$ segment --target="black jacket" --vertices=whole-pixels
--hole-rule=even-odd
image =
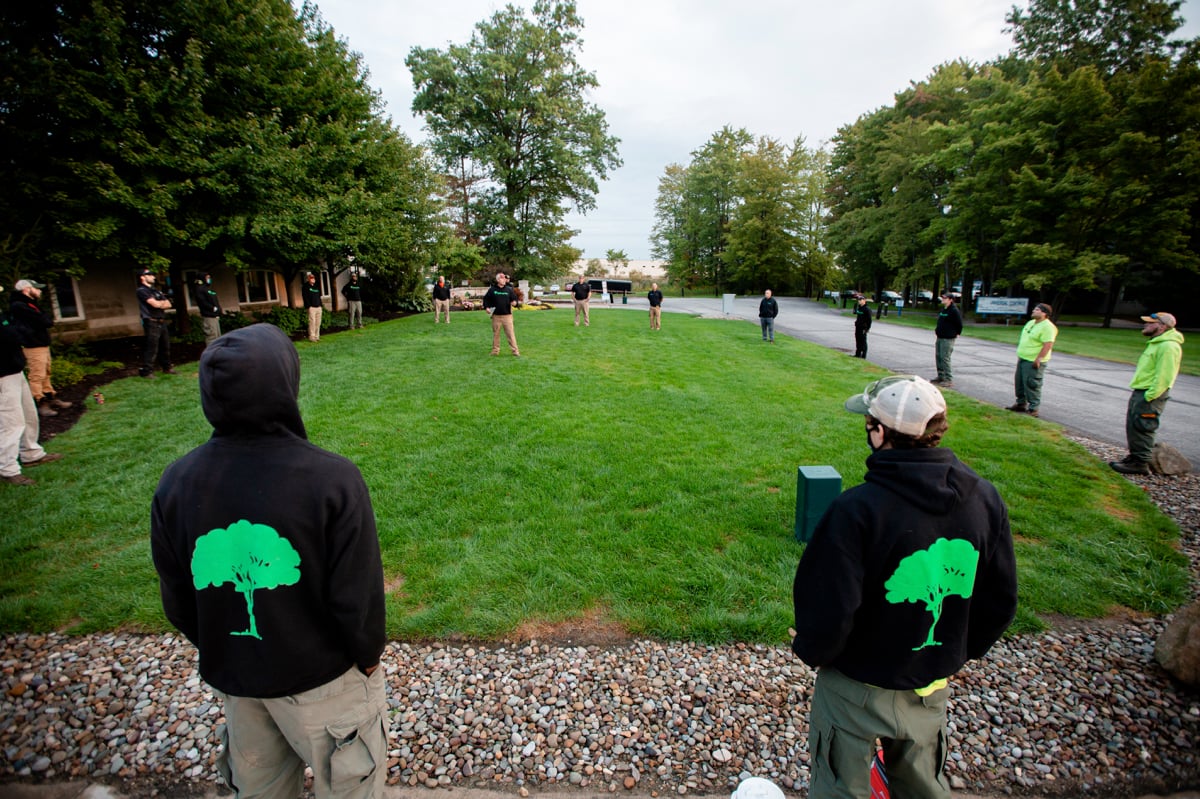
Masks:
[[[661,291],[655,290],[651,290],[647,295],[650,307],[661,307],[663,300],[663,295]]]
[[[511,284],[506,284],[504,288],[492,285],[484,296],[482,305],[486,309],[494,309],[493,315],[512,315],[512,306],[516,301],[516,292]]]
[[[321,290],[320,283],[315,281],[311,285],[305,281],[302,287],[302,295],[305,308],[323,308]]]
[[[34,348],[47,347],[51,344],[49,329],[54,323],[52,315],[41,310],[36,301],[21,292],[14,291],[11,296],[9,309],[13,326],[24,347]]]
[[[451,292],[449,286],[442,284],[435,284],[432,290],[432,297],[436,300],[447,300],[451,299]]]
[[[349,302],[362,302],[362,287],[357,281],[352,281],[343,286],[341,292],[344,298]]]
[[[194,299],[202,317],[209,318],[218,318],[221,314],[221,310],[216,291],[208,284],[202,282],[195,285]]]
[[[758,317],[763,318],[775,318],[778,314],[778,305],[776,301],[773,297],[769,298],[764,297],[760,302]]]
[[[1007,510],[996,489],[944,448],[913,450],[882,450],[868,457],[865,482],[841,494],[822,517],[798,565],[793,588],[796,634],[792,650],[813,668],[830,666],[861,682],[893,690],[917,689],[956,673],[967,660],[982,657],[1013,620],[1017,603],[1016,567]]]
[[[868,304],[854,304],[855,323],[855,329],[864,333],[869,331],[873,323],[872,312]]]
[[[273,325],[259,324],[225,334],[208,346],[200,360],[200,405],[214,429],[211,439],[166,468],[151,502],[151,545],[166,616],[198,649],[200,675],[215,688],[232,695],[267,698],[290,695],[322,685],[356,665],[363,670],[377,663],[386,641],[383,573],[373,509],[364,480],[353,462],[308,443],[297,403],[300,376],[298,355],[289,338]]]
[[[578,281],[573,286],[573,295],[576,300],[583,300],[589,298],[591,291],[590,284],[586,281]]]
[[[943,307],[938,315],[935,330],[935,336],[942,339],[959,337],[963,328],[962,316],[956,305],[952,303],[947,307]]]
[[[6,377],[23,371],[26,365],[26,358],[22,348],[21,339],[9,314],[0,314],[0,377]]]

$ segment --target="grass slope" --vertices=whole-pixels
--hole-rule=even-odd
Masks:
[[[523,357],[489,357],[490,327],[484,314],[455,314],[452,325],[434,325],[427,314],[297,344],[302,360],[301,406],[312,441],[356,461],[373,493],[389,588],[389,633],[400,638],[502,637],[524,624],[546,624],[582,617],[621,625],[632,634],[705,641],[783,641],[792,618],[790,587],[801,546],[792,539],[797,465],[835,466],[847,487],[861,481],[866,453],[860,418],[842,411],[842,400],[884,372],[872,365],[790,339],[763,345],[755,324],[665,315],[662,331],[651,333],[644,312],[597,308],[590,328],[574,328],[569,310],[519,312],[515,322]],[[0,630],[165,630],[147,538],[149,500],[164,466],[208,438],[192,364],[176,377],[122,380],[105,388],[106,405],[91,407],[74,429],[49,444],[68,459],[36,471],[37,488],[0,487]],[[1188,579],[1185,559],[1172,547],[1178,532],[1139,492],[1045,422],[1016,417],[948,391],[952,425],[945,444],[998,487],[1009,505],[1019,558],[1021,607],[1016,629],[1036,629],[1038,613],[1101,616],[1115,607],[1160,614],[1184,601]]]

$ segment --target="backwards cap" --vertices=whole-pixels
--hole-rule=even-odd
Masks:
[[[883,425],[900,433],[915,437],[924,435],[927,424],[935,415],[946,412],[946,403],[940,391],[928,381],[921,377],[913,375],[897,375],[883,378],[868,385],[862,393],[848,398],[844,404],[845,409],[853,413],[869,415],[879,420]]]

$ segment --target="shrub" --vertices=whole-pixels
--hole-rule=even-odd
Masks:
[[[415,313],[429,312],[433,310],[433,303],[431,295],[423,290],[414,293],[400,299],[397,304],[399,310]]]
[[[286,334],[290,336],[299,331],[307,329],[307,310],[303,308],[289,308],[281,306],[275,306],[266,312],[255,312],[256,321],[273,324],[278,327]]]

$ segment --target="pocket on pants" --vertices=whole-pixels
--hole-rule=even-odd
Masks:
[[[374,715],[368,720],[356,726],[352,724],[344,725],[334,724],[326,727],[326,731],[333,739],[334,744],[330,757],[330,786],[335,794],[352,790],[357,786],[372,780],[386,753],[386,737],[381,717]]]
[[[1158,429],[1160,422],[1158,413],[1148,412],[1146,413],[1140,413],[1135,416],[1134,423],[1134,428],[1138,431],[1144,433],[1149,433],[1154,432]]]

